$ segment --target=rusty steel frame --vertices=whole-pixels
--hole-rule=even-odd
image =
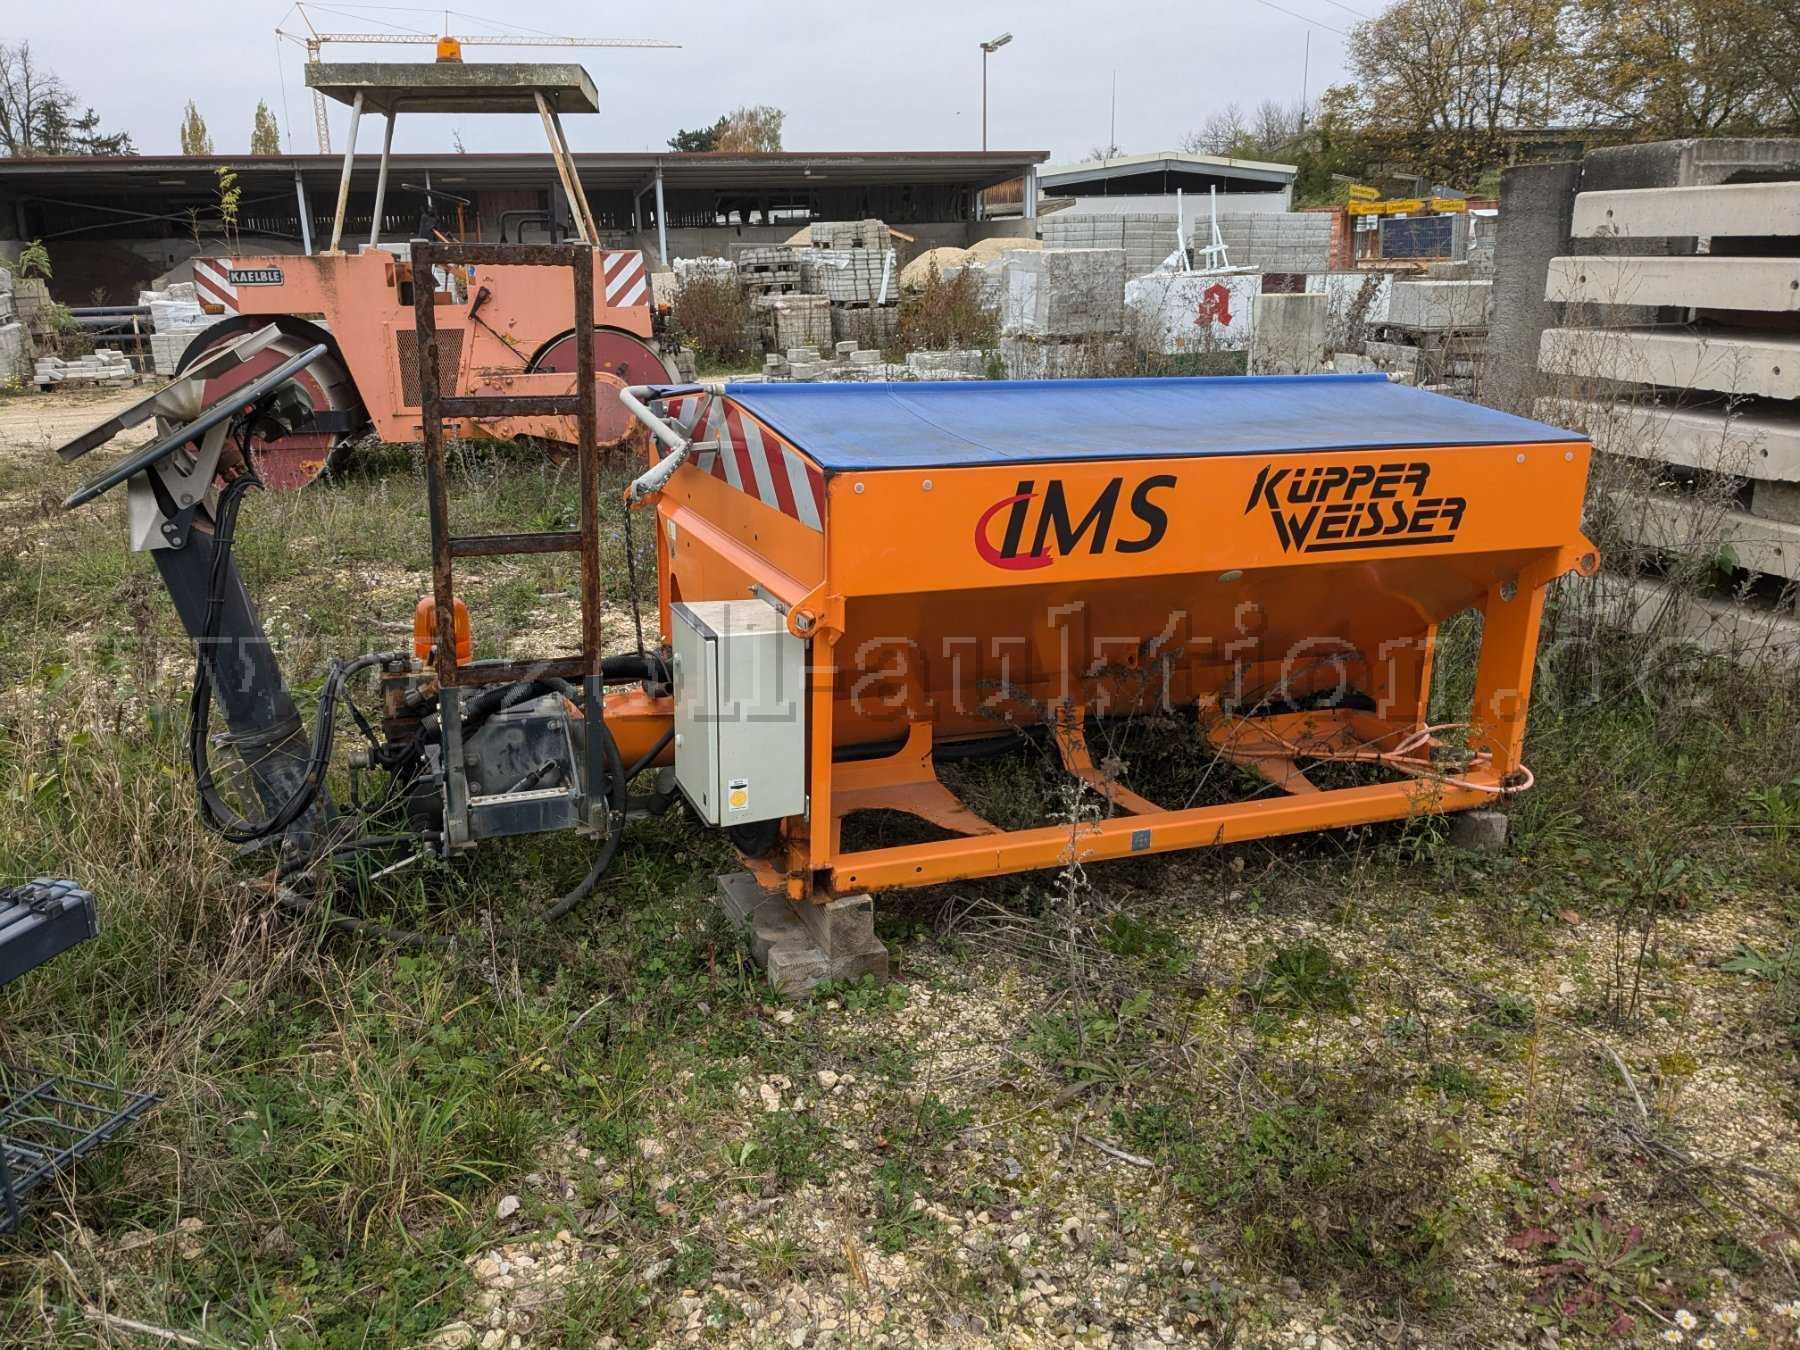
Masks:
[[[583,681],[583,717],[591,729],[601,727],[603,714],[599,485],[595,372],[592,337],[596,251],[592,243],[534,244],[443,243],[415,240],[411,246],[423,457],[425,462],[437,639],[433,659],[441,691],[452,817],[468,806],[460,743],[460,689],[553,675]],[[436,266],[563,266],[572,269],[574,313],[572,331],[577,361],[575,394],[531,396],[446,396],[441,392],[435,286],[419,283]],[[575,413],[581,504],[579,531],[460,536],[450,533],[443,428],[445,418],[505,415],[567,415]],[[577,656],[458,664],[455,645],[453,559],[547,552],[577,552],[580,557],[581,650]],[[599,829],[604,815],[602,736],[592,733],[585,738],[589,828]]]

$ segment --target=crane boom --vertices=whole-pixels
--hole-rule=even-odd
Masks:
[[[678,48],[680,44],[658,39],[612,38],[578,38],[574,37],[493,35],[457,38],[460,45],[540,47],[631,48]],[[314,41],[365,44],[400,45],[431,45],[439,41],[438,37],[398,33],[328,33],[318,33]]]

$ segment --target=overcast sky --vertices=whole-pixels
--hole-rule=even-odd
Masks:
[[[577,36],[658,38],[681,43],[680,50],[582,49],[567,55],[586,66],[600,91],[601,113],[566,120],[576,150],[659,150],[677,127],[705,125],[739,103],[772,103],[787,111],[784,145],[789,150],[970,149],[980,146],[981,41],[1010,30],[1015,39],[989,62],[989,143],[993,148],[1048,150],[1056,161],[1079,158],[1106,140],[1113,75],[1117,71],[1117,140],[1128,153],[1169,148],[1219,104],[1300,97],[1304,46],[1310,31],[1310,94],[1342,77],[1343,31],[1381,0],[1130,0],[1072,5],[1052,0],[918,0],[906,5],[857,4],[856,0],[790,0],[777,4],[700,0],[634,5],[555,0],[463,0],[448,21],[460,35],[526,29]],[[0,41],[30,40],[35,53],[101,114],[105,128],[130,130],[141,152],[174,152],[184,102],[194,98],[220,152],[246,150],[256,101],[265,97],[281,123],[283,149],[316,150],[299,48],[276,40],[273,29],[305,30],[285,0],[87,0],[80,4],[27,6],[15,0]],[[398,123],[396,149],[448,150],[453,123],[468,150],[537,149],[541,129],[526,117],[420,118]],[[444,11],[405,5],[358,5],[334,2],[310,7],[320,31],[438,30]],[[430,48],[331,45],[326,60],[430,59]],[[470,49],[469,59],[559,60],[553,50]],[[348,110],[332,104],[334,146],[341,150]],[[363,143],[377,149],[379,132],[364,128]]]

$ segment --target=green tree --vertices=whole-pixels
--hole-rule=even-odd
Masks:
[[[199,156],[211,156],[214,152],[213,144],[205,123],[194,102],[190,100],[187,104],[179,132],[181,154]]]
[[[250,142],[250,153],[254,155],[272,155],[280,153],[278,123],[264,100],[259,100],[254,116],[253,130]]]
[[[722,117],[709,127],[698,129],[680,129],[667,142],[670,148],[679,153],[701,153],[718,150],[718,141],[725,129],[726,119]]]
[[[1365,135],[1372,160],[1397,151],[1423,172],[1448,180],[1474,176],[1501,158],[1500,133],[1507,128],[1554,122],[1566,99],[1568,0],[1398,0],[1377,17],[1354,27],[1345,52],[1353,80],[1327,91],[1321,111]]]
[[[1572,0],[1576,59],[1571,64],[1571,87],[1584,117],[1649,138],[1670,138],[1760,131],[1800,114],[1793,60],[1800,29],[1792,4],[1775,0]]]

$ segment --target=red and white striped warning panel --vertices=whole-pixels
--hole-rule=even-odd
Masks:
[[[195,257],[192,264],[197,297],[203,305],[220,306],[228,313],[238,313],[237,289],[231,278],[231,260],[224,258],[207,258]]]
[[[604,300],[608,306],[618,308],[638,306],[648,303],[648,277],[642,252],[635,251],[610,251],[603,254]]]
[[[824,476],[820,470],[769,428],[724,400],[702,394],[670,400],[667,406],[674,420],[699,441],[719,440],[719,450],[696,451],[692,464],[811,529],[822,530],[825,496]]]

